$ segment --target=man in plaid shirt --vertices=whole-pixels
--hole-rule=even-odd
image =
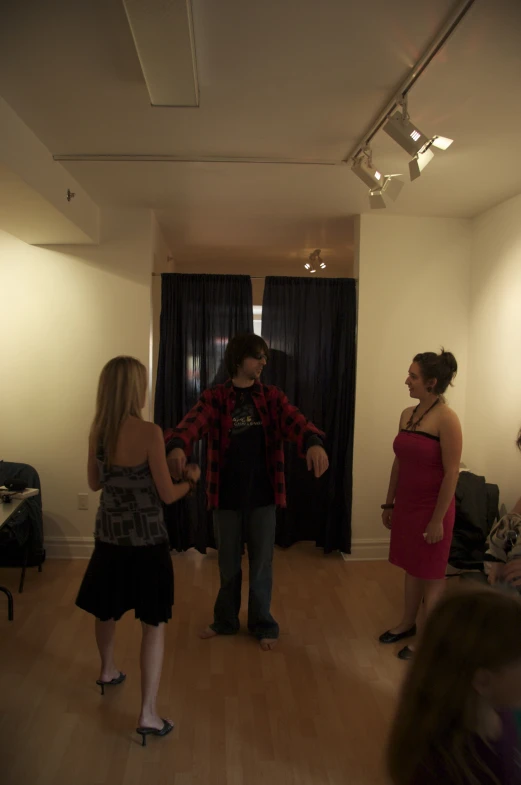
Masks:
[[[233,337],[226,348],[225,361],[230,378],[227,383],[205,391],[196,405],[175,429],[164,433],[170,471],[176,480],[182,477],[193,444],[208,433],[207,497],[209,509],[213,510],[215,536],[219,554],[220,590],[214,607],[214,622],[202,632],[201,638],[238,633],[242,577],[241,564],[243,533],[248,547],[250,578],[248,629],[259,641],[263,650],[273,649],[279,634],[279,626],[270,613],[272,586],[272,566],[276,521],[276,506],[286,507],[283,440],[293,441],[317,478],[328,469],[328,457],[323,447],[322,434],[287,398],[278,388],[261,384],[260,379],[268,358],[268,347],[262,338],[250,334]]]

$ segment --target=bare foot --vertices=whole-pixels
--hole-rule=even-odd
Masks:
[[[405,632],[408,632],[415,625],[413,624],[404,624],[402,623],[393,628],[390,629],[389,632],[394,635],[401,634]]]
[[[115,679],[119,679],[122,673],[116,668],[115,667],[105,670],[101,670],[99,678],[99,681],[104,682],[109,682]]]
[[[273,638],[265,638],[260,640],[260,646],[263,651],[270,651],[274,649],[277,643],[277,639]]]
[[[172,725],[174,724],[172,720],[167,718],[162,718],[157,714],[140,714],[138,721],[138,728],[153,728],[159,730],[163,728],[164,724],[164,720]]]
[[[200,639],[206,640],[217,636],[219,634],[213,630],[210,626],[207,626],[199,635]]]

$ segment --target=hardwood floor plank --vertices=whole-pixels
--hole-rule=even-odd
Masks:
[[[382,647],[376,637],[398,620],[401,606],[402,574],[386,563],[345,563],[337,553],[325,556],[311,544],[303,542],[286,551],[276,550],[273,613],[281,627],[281,638],[274,652],[261,652],[258,642],[246,633],[201,642],[197,633],[210,622],[219,576],[214,552],[205,557],[193,551],[172,555],[177,584],[174,617],[167,626],[165,661],[159,699],[160,714],[175,720],[176,728],[167,739],[150,738],[145,749],[135,731],[140,697],[139,651],[141,630],[130,613],[118,624],[116,650],[118,666],[127,673],[127,682],[101,695],[95,683],[99,668],[92,618],[75,607],[74,602],[86,561],[47,561],[42,574],[29,570],[23,595],[16,594],[17,570],[0,569],[0,583],[12,587],[15,598],[15,622],[9,623],[0,599],[0,756],[4,785],[164,785],[343,785],[386,785],[381,755],[405,665],[395,658],[395,647]],[[245,579],[243,598],[247,598],[248,585]]]

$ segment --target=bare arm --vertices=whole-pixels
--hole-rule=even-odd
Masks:
[[[399,468],[400,465],[397,457],[395,457],[392,467],[391,472],[389,485],[386,500],[386,504],[393,504],[395,499],[397,484],[398,484]],[[410,409],[406,409],[402,414],[400,418],[398,433],[400,433],[404,424],[408,417]]]
[[[443,539],[443,521],[455,492],[459,476],[462,448],[462,435],[460,423],[456,414],[449,409],[440,424],[440,439],[444,476],[440,489],[435,510],[426,531],[426,540],[428,544],[433,544]]]
[[[444,476],[440,490],[436,507],[433,516],[433,520],[443,521],[454,495],[458,481],[462,450],[462,433],[460,423],[456,414],[451,411],[443,419],[440,430],[440,438]]]
[[[386,500],[386,504],[393,504],[395,498],[398,481],[399,471],[399,462],[397,457],[395,457],[392,467],[391,472],[388,490]]]
[[[93,491],[99,491],[101,488],[99,472],[96,456],[96,445],[94,441],[92,431],[89,437],[88,460],[88,482],[89,488]]]
[[[150,429],[151,432],[147,452],[148,460],[153,479],[160,497],[165,504],[171,504],[186,496],[190,489],[190,484],[185,481],[178,484],[173,484],[170,474],[165,454],[163,434],[159,426],[153,425]]]
[[[399,474],[399,461],[397,457],[395,457],[392,467],[385,505],[393,505],[394,503]],[[382,510],[382,521],[385,527],[389,529],[391,528],[392,513],[392,508]],[[402,414],[399,425],[399,431],[400,433],[403,417],[405,415]]]

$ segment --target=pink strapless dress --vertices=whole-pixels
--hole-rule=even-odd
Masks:
[[[444,473],[439,439],[423,432],[401,431],[395,439],[394,450],[400,465],[392,522],[389,561],[414,577],[426,580],[444,579],[452,538],[455,515],[455,499],[452,500],[444,520],[444,538],[439,543],[432,545],[426,543],[423,535],[435,509]]]

